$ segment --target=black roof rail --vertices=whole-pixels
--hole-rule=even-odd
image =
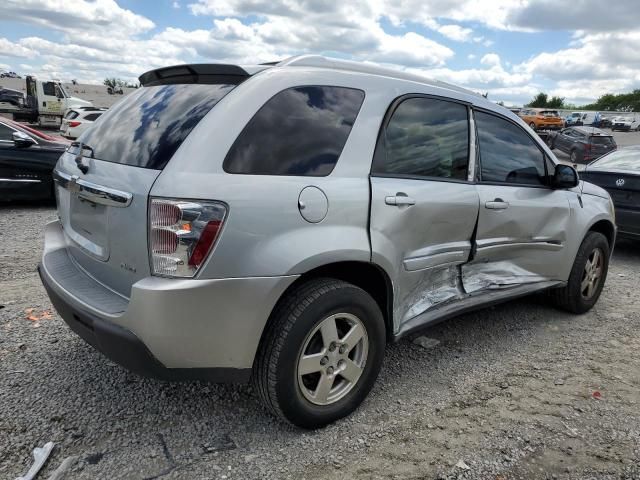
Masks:
[[[228,64],[185,64],[156,69],[146,72],[139,76],[139,80],[142,86],[150,86],[168,84],[188,83],[209,84],[232,84],[236,85],[247,79],[251,75],[240,66]]]

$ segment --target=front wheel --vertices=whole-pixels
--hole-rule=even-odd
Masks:
[[[256,359],[253,382],[265,405],[277,416],[303,428],[318,428],[352,413],[369,393],[379,373],[384,355],[386,332],[382,314],[377,304],[367,292],[340,279],[312,279],[296,287],[281,300],[274,312]]]
[[[608,269],[610,253],[610,247],[607,239],[602,233],[591,231],[585,237],[578,251],[566,287],[549,291],[552,301],[559,307],[572,313],[580,314],[589,311],[598,300],[606,280]]]

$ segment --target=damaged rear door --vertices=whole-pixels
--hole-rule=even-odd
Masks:
[[[570,206],[566,190],[554,190],[549,187],[550,162],[541,148],[522,128],[509,120],[494,113],[475,111],[474,116],[478,139],[480,180],[477,186],[480,202],[474,260],[462,267],[464,288],[469,293],[509,287],[532,283],[559,280],[559,271],[564,262],[567,239],[567,226],[570,214]]]
[[[468,181],[470,150],[472,132],[469,127],[469,107],[464,103],[421,95],[408,95],[397,99],[391,106],[385,118],[374,156],[371,177],[371,199],[370,232],[373,262],[384,266],[392,278],[394,289],[394,334],[412,319],[435,307],[459,300],[465,296],[460,280],[460,265],[468,261],[471,250],[471,242],[478,214],[479,200],[475,185]]]

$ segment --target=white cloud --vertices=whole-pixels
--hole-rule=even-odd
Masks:
[[[35,52],[29,48],[27,48],[21,44],[12,42],[5,38],[0,38],[0,57],[30,57],[35,55]]]
[[[462,42],[466,42],[470,40],[473,33],[473,30],[469,28],[464,28],[458,25],[451,24],[439,26],[437,29],[438,32],[450,39]]]
[[[121,8],[114,0],[95,0],[91,2],[84,0],[75,0],[71,3],[65,0],[3,0],[2,9],[2,19],[6,21],[14,20],[63,31],[84,30],[102,31],[111,37],[120,34],[141,33],[149,30],[154,27],[154,23],[150,20],[129,10]]]

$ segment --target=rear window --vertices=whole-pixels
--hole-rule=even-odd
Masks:
[[[71,110],[66,114],[64,118],[67,119],[74,119],[79,116],[78,112]]]
[[[307,86],[288,89],[277,94],[265,103],[245,127],[227,154],[223,165],[225,172],[237,174],[314,176],[326,176],[333,170],[343,149],[364,99],[364,91],[349,88],[325,86]]]
[[[557,117],[559,116],[557,111],[548,110],[546,111],[542,111],[541,110],[540,115],[547,117]]]
[[[123,99],[119,103],[103,114],[100,123],[83,133],[77,140],[92,149],[94,158],[127,165],[153,169],[163,169],[192,130],[217,102],[233,89],[234,85],[188,84],[172,84],[140,88]],[[77,148],[69,151],[77,154]]]
[[[613,138],[609,136],[592,136],[591,139],[591,143],[597,145],[610,145],[614,144]]]

